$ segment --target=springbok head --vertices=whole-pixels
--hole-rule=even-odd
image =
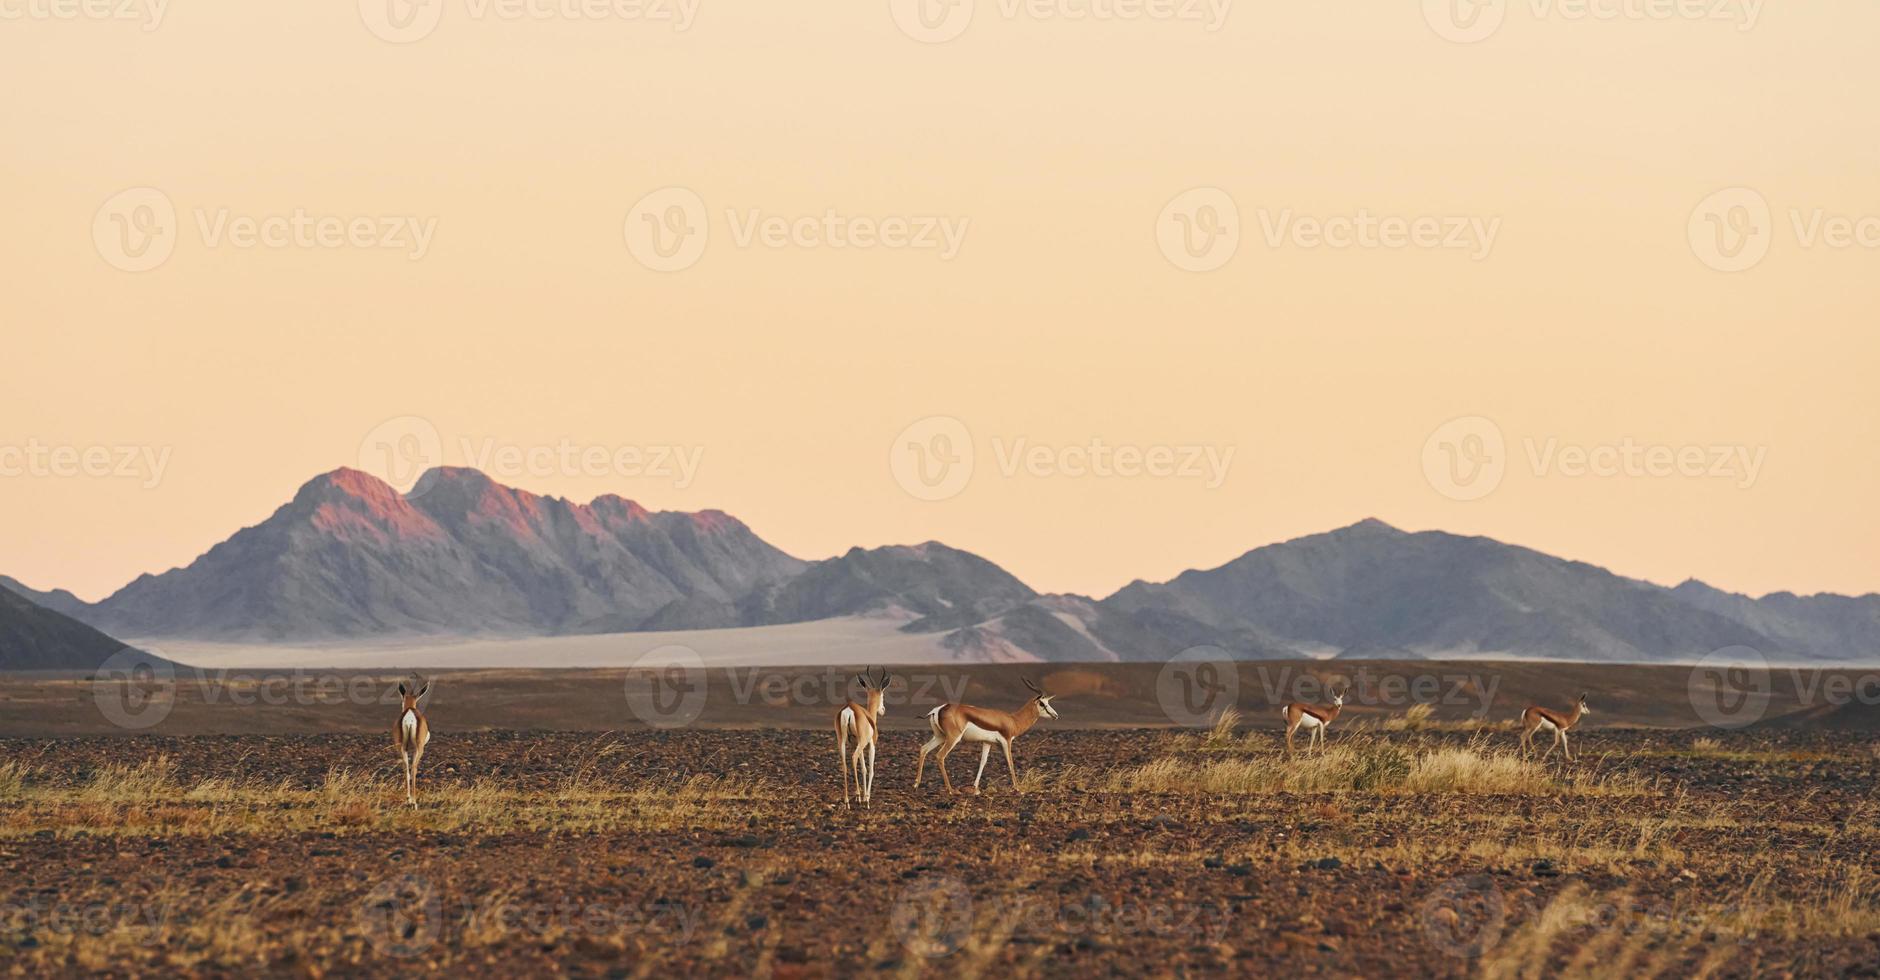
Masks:
[[[400,683],[398,688],[402,701],[402,710],[408,711],[417,710],[419,706],[418,702],[428,693],[429,681],[414,674],[411,679]]]
[[[1050,719],[1059,719],[1059,712],[1050,704],[1055,696],[1045,694],[1040,687],[1028,678],[1022,678],[1025,685],[1034,694],[1034,701],[1042,717]]]
[[[870,708],[878,717],[886,712],[885,693],[891,683],[891,675],[882,667],[877,678],[871,678],[867,672],[857,675],[857,681],[867,693]]]

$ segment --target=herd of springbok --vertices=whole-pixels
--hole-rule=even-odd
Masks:
[[[1050,696],[1029,679],[1022,679],[1032,696],[1021,707],[1007,711],[949,702],[931,709],[926,716],[931,735],[921,748],[913,787],[919,789],[929,755],[937,752],[936,764],[948,794],[956,792],[945,765],[950,754],[962,741],[980,745],[979,764],[969,793],[978,793],[993,746],[1001,748],[1015,792],[1022,793],[1012,751],[1013,742],[1041,720],[1059,718]],[[834,720],[845,805],[871,805],[881,718],[886,712],[885,696],[893,677],[883,668],[876,677],[870,672],[855,677],[865,695],[863,702],[848,701],[837,710]],[[415,680],[398,685],[402,704],[393,736],[404,766],[407,801],[415,806],[418,768],[431,731],[419,703],[428,693],[430,682]],[[1589,711],[1585,692],[1571,710],[1565,712],[1530,704],[1522,713],[1521,754],[1527,756],[1536,732],[1553,736],[1541,759],[1546,759],[1557,745],[1573,761],[1567,735]],[[1345,691],[1335,691],[1329,705],[1293,701],[1282,706],[1287,755],[1295,753],[1294,734],[1304,728],[1310,748],[1322,749],[1327,731],[1343,710]]]

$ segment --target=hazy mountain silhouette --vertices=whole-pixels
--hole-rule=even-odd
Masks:
[[[233,536],[184,568],[139,578],[86,613],[92,623],[135,635],[213,638],[306,639],[400,633],[531,635],[576,630],[609,618],[634,628],[672,604],[701,600],[733,602],[765,583],[795,575],[805,564],[766,544],[738,521],[720,512],[654,513],[620,497],[604,496],[584,505],[504,487],[475,470],[439,467],[424,475],[408,496],[363,472],[343,468],[313,479],[268,519]]]
[[[0,588],[0,671],[25,670],[88,671],[98,668],[110,658],[128,648],[125,644],[87,625],[56,611],[37,605],[13,590],[14,582],[8,578],[5,588]],[[145,654],[141,659],[145,662],[157,662]]]
[[[405,495],[367,474],[344,468],[313,479],[267,520],[238,532],[184,568],[141,577],[94,606],[63,592],[33,592],[6,578],[0,586],[55,605],[101,629],[127,636],[223,639],[331,639],[396,634],[509,635],[749,627],[858,616],[897,617],[907,632],[940,633],[940,649],[962,660],[1158,660],[1195,646],[1216,646],[1238,657],[1497,657],[1649,662],[1696,659],[1723,647],[1748,646],[1775,661],[1880,657],[1880,595],[1749,598],[1692,581],[1667,588],[1483,537],[1399,530],[1376,520],[1255,549],[1217,568],[1188,571],[1165,583],[1135,582],[1106,598],[1040,594],[989,560],[939,543],[861,549],[811,564],[786,555],[723,512],[653,513],[614,495],[581,504],[504,487],[475,470],[439,467]]]

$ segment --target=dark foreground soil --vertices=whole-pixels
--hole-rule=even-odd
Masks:
[[[1880,970],[1880,834],[1874,745],[1838,735],[1780,732],[1696,735],[1592,730],[1579,739],[1580,762],[1556,768],[1562,791],[1479,794],[1365,788],[1313,793],[1103,789],[1103,773],[1213,752],[1194,734],[1036,731],[1018,743],[1029,793],[1015,794],[996,756],[979,797],[911,787],[917,735],[895,732],[884,747],[871,809],[844,808],[830,736],[812,732],[440,733],[426,756],[418,807],[405,806],[389,737],[364,735],[131,737],[1,741],[0,768],[0,971],[18,975],[171,973],[386,976],[441,969],[468,976],[1241,975],[1873,975]],[[1222,754],[1263,766],[1287,766],[1267,735]],[[1423,752],[1466,743],[1467,735],[1377,733]],[[111,767],[165,759],[162,778],[140,787]],[[969,784],[973,763],[953,756],[954,781]]]

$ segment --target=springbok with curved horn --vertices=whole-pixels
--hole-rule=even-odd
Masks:
[[[1538,730],[1553,735],[1553,740],[1541,757],[1544,761],[1556,745],[1563,749],[1567,761],[1573,761],[1568,740],[1568,731],[1578,724],[1584,715],[1588,713],[1587,694],[1582,692],[1573,711],[1565,714],[1539,705],[1528,706],[1523,713],[1522,719],[1524,731],[1521,739],[1523,756],[1531,752],[1531,739]]]
[[[402,699],[402,706],[394,732],[395,744],[405,765],[405,786],[408,803],[416,805],[415,792],[419,764],[430,736],[428,723],[418,703],[428,692],[429,682],[424,680],[421,684],[401,682],[398,689]]]
[[[856,677],[866,693],[866,704],[848,701],[838,711],[835,722],[838,745],[839,762],[842,768],[845,806],[850,804],[851,772],[853,776],[855,793],[865,807],[871,804],[878,736],[879,717],[885,713],[884,694],[890,682],[890,675],[883,668],[878,681],[871,681],[866,673]],[[852,754],[846,745],[852,736],[856,743]]]
[[[970,793],[977,795],[992,746],[1002,747],[1015,792],[1021,793],[1012,754],[1012,742],[1042,718],[1056,719],[1060,716],[1051,703],[1055,695],[1048,695],[1028,678],[1023,681],[1033,696],[1025,705],[1012,712],[1008,712],[955,703],[942,704],[927,714],[932,734],[921,750],[914,788],[919,787],[928,755],[938,749],[937,765],[948,793],[954,792],[946,767],[947,758],[961,741],[981,744],[981,758]]]
[[[1341,714],[1345,692],[1341,690],[1333,693],[1330,706],[1294,702],[1288,703],[1280,708],[1286,724],[1285,737],[1289,756],[1295,751],[1294,740],[1295,732],[1303,727],[1308,733],[1308,750],[1316,744],[1322,749],[1325,734],[1330,724]]]

